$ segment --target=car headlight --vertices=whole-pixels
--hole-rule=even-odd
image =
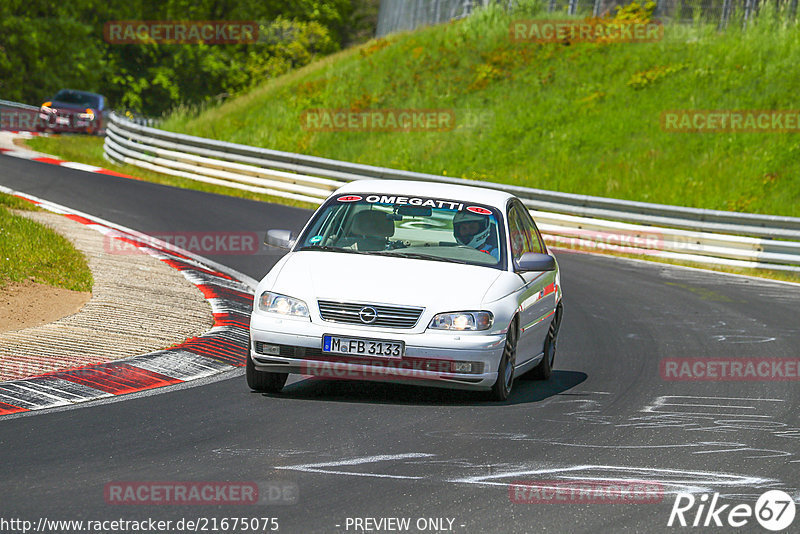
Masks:
[[[95,116],[94,112],[92,109],[88,108],[85,111],[85,113],[81,113],[79,114],[79,118],[89,120],[94,120]]]
[[[429,328],[434,329],[465,331],[477,331],[489,329],[493,323],[493,313],[486,311],[479,311],[477,312],[463,312],[445,313],[437,314],[430,323]]]
[[[269,292],[263,292],[259,298],[258,305],[259,310],[270,313],[274,313],[286,316],[300,317],[309,318],[308,306],[301,300],[275,293]]]

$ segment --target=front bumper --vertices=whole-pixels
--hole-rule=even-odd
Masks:
[[[78,133],[82,133],[99,129],[100,121],[97,115],[94,119],[80,118],[78,113],[52,111],[50,112],[40,112],[39,117],[40,121],[39,125],[40,129],[47,129],[55,132]]]
[[[352,326],[333,322],[318,323],[304,320],[282,319],[255,312],[251,319],[250,357],[258,371],[292,373],[329,379],[399,382],[410,384],[473,390],[489,390],[495,382],[505,340],[505,334],[495,334],[436,332],[408,333],[401,330]],[[405,342],[405,355],[400,359],[322,353],[322,338],[325,334],[341,336]],[[472,372],[454,372],[452,362],[472,362]],[[279,353],[263,353],[262,344],[280,347]]]

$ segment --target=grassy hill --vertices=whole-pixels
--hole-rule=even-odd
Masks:
[[[246,144],[429,173],[503,182],[560,191],[707,208],[800,216],[800,133],[669,133],[660,128],[662,110],[799,109],[797,94],[800,83],[800,28],[775,21],[766,4],[758,20],[743,33],[735,22],[722,34],[713,26],[667,27],[663,41],[651,43],[514,43],[509,37],[509,23],[517,18],[557,18],[532,8],[514,14],[490,8],[464,20],[374,41],[316,62],[301,70],[270,81],[251,93],[199,113],[179,112],[167,120],[165,129]],[[470,114],[483,118],[479,126],[465,125],[443,132],[318,132],[301,127],[301,114],[312,108],[369,110],[418,108],[453,110],[458,120]]]

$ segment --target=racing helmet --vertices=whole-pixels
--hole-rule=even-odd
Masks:
[[[464,211],[460,211],[454,216],[453,223],[453,231],[455,239],[459,244],[468,246],[479,250],[483,248],[489,238],[491,230],[489,222],[489,217],[482,215]],[[476,223],[477,231],[470,232],[463,226],[468,223]]]

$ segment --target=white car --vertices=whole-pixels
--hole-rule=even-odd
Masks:
[[[251,319],[251,347],[246,369],[248,387],[259,392],[279,392],[284,386],[289,373],[350,380],[404,381],[412,384],[489,391],[495,400],[507,400],[515,378],[527,373],[534,378],[548,379],[552,370],[562,310],[560,276],[556,259],[549,254],[532,217],[517,197],[498,190],[410,181],[364,180],[343,185],[322,204],[296,239],[288,230],[268,230],[265,242],[290,250],[258,284]]]

